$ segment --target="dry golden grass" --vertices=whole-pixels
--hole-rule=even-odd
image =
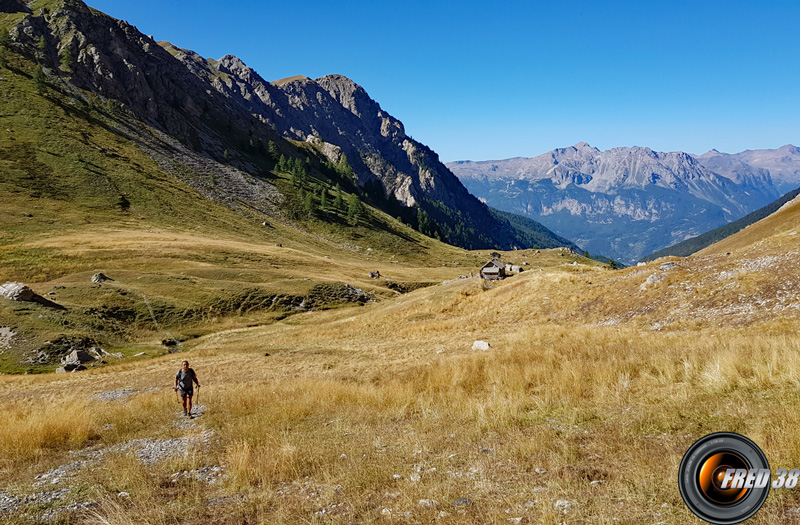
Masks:
[[[795,271],[791,257],[769,259],[771,272],[758,262],[764,253],[675,260],[677,267],[661,269],[661,262],[614,272],[592,264],[570,265],[558,252],[541,252],[529,271],[486,289],[478,280],[458,280],[359,308],[300,314],[274,324],[223,331],[198,339],[187,353],[65,376],[0,377],[0,419],[11,422],[0,431],[1,473],[12,493],[30,492],[32,476],[74,460],[67,450],[101,449],[145,437],[168,439],[211,429],[215,436],[206,448],[144,467],[131,453],[113,453],[68,479],[75,498],[100,502],[80,519],[95,523],[507,523],[515,517],[531,523],[697,523],[677,494],[677,467],[691,442],[712,431],[738,431],[759,443],[775,468],[800,466],[800,439],[794,430],[800,423],[800,320],[782,284]],[[178,407],[168,385],[184,356],[199,373],[205,415],[188,428],[176,424]],[[795,519],[785,511],[800,507],[795,491],[774,491],[752,523],[785,523]],[[222,464],[228,477],[214,484],[188,479],[173,483],[173,473]],[[123,402],[102,402],[90,396],[125,386],[141,391]],[[490,352],[471,351],[475,339],[490,341]],[[554,506],[559,499],[571,502],[566,513]],[[453,506],[458,498],[469,498],[471,505]],[[730,309],[747,303],[759,305],[749,310]],[[642,287],[654,273],[664,278]]]

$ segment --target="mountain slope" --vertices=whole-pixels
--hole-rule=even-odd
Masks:
[[[447,164],[469,190],[496,208],[532,217],[560,235],[570,238],[593,253],[600,253],[631,263],[643,255],[739,217],[779,197],[767,172],[758,171],[729,178],[707,169],[691,156],[683,152],[662,153],[646,148],[616,148],[602,152],[582,142],[571,147],[556,149],[537,157],[478,162],[462,161]]]
[[[800,188],[788,193],[776,201],[737,220],[725,225],[654,253],[642,258],[642,261],[651,261],[662,257],[673,256],[685,257],[700,251],[736,233],[752,224],[765,218],[774,213],[787,203],[795,199],[800,193]]]
[[[40,0],[33,10],[22,10],[7,17],[12,51],[42,65],[42,75],[61,91],[108,106],[147,125],[167,136],[141,141],[162,167],[180,174],[185,182],[206,193],[216,192],[220,178],[201,166],[209,159],[260,179],[268,179],[281,155],[311,164],[317,170],[316,179],[338,185],[425,233],[462,247],[505,248],[523,245],[521,237],[494,218],[487,207],[471,195],[427,147],[405,136],[401,123],[381,110],[359,85],[342,76],[332,75],[313,80],[300,77],[270,85],[233,55],[211,61],[165,42],[161,46],[132,26],[91,9],[78,0]],[[263,199],[252,199],[240,180],[223,200],[269,211]],[[171,141],[177,141],[200,158],[174,166]],[[272,208],[282,196],[257,180],[264,193],[272,193]],[[284,139],[298,140],[293,148]],[[204,184],[202,180],[215,179],[213,184]]]

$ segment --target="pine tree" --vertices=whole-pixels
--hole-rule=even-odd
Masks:
[[[278,163],[278,169],[280,172],[284,172],[284,173],[288,171],[287,166],[287,161],[284,155],[282,154],[281,153]]]
[[[364,205],[356,194],[351,194],[348,200],[348,211],[347,218],[350,225],[354,226],[358,224],[359,220],[366,216],[366,209]]]
[[[428,213],[421,209],[418,209],[417,217],[418,227],[418,231],[426,235],[431,235],[431,225]]]
[[[33,75],[33,78],[36,88],[40,95],[44,93],[46,88],[45,75],[43,69],[41,65],[37,65]]]
[[[268,144],[268,152],[272,159],[277,162],[279,157],[278,153],[278,149],[276,144],[274,141],[270,140]]]
[[[333,206],[335,210],[340,211],[343,206],[343,200],[342,191],[339,183],[337,183],[335,187],[335,192],[336,192],[334,201]]]
[[[324,210],[327,206],[327,198],[328,192],[326,188],[321,186],[320,191],[320,209]]]
[[[70,71],[72,66],[72,57],[69,48],[65,47],[61,52],[60,56],[60,60],[61,66],[62,71]]]
[[[228,161],[230,156],[228,151],[226,148],[223,153],[223,157],[225,161]]]
[[[585,250],[583,256],[584,254],[584,257],[588,259],[589,257],[590,259],[590,256],[588,250]]]
[[[308,192],[305,196],[304,201],[303,208],[307,215],[311,216],[314,213],[315,209],[314,196],[312,192]]]
[[[0,47],[6,48],[10,48],[11,43],[11,39],[9,34],[8,32],[4,30],[0,30]]]

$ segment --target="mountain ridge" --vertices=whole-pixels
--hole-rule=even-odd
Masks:
[[[406,136],[402,123],[381,109],[359,84],[341,75],[329,75],[314,79],[292,77],[274,83],[266,81],[233,54],[214,60],[166,42],[157,43],[131,25],[92,9],[78,0],[53,0],[37,4],[37,12],[21,12],[10,32],[13,48],[42,64],[43,73],[57,89],[84,91],[75,97],[96,96],[99,103],[115,106],[122,112],[155,127],[199,154],[257,177],[268,186],[269,172],[274,168],[258,149],[270,142],[278,142],[278,154],[308,157],[314,149],[327,159],[328,170],[340,167],[350,191],[429,235],[466,248],[499,248],[524,247],[525,234],[493,216],[488,207],[470,194],[430,148]],[[65,56],[71,65],[65,72],[56,63]],[[46,56],[39,56],[39,38],[43,38]]]
[[[658,152],[646,147],[618,147],[602,151],[583,142],[571,146],[555,149],[535,157],[520,157],[491,161],[460,161],[447,164],[472,193],[485,199],[488,205],[537,220],[558,234],[573,240],[593,253],[602,253],[631,264],[643,256],[744,216],[780,197],[768,170],[739,164],[721,173],[709,168],[711,155],[702,157],[683,152]]]

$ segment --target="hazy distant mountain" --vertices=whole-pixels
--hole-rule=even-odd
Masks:
[[[726,176],[746,173],[750,170],[759,170],[769,172],[776,188],[781,192],[788,192],[800,186],[800,149],[793,145],[789,144],[776,149],[748,150],[734,154],[727,154],[712,150],[695,158],[706,167]]]
[[[573,240],[593,253],[600,253],[631,264],[645,255],[732,221],[777,199],[780,195],[767,170],[730,162],[730,167],[722,174],[709,169],[691,155],[681,152],[661,153],[644,147],[618,148],[601,151],[582,142],[571,147],[556,149],[533,158],[515,158],[497,161],[461,161],[446,164],[472,193],[498,209],[522,214],[541,222],[556,233]]]
[[[649,261],[668,256],[674,256],[685,257],[691,255],[735,234],[747,227],[773,214],[786,204],[800,196],[800,189],[796,189],[789,192],[777,200],[737,220],[699,235],[663,249],[642,258],[643,261]]]

